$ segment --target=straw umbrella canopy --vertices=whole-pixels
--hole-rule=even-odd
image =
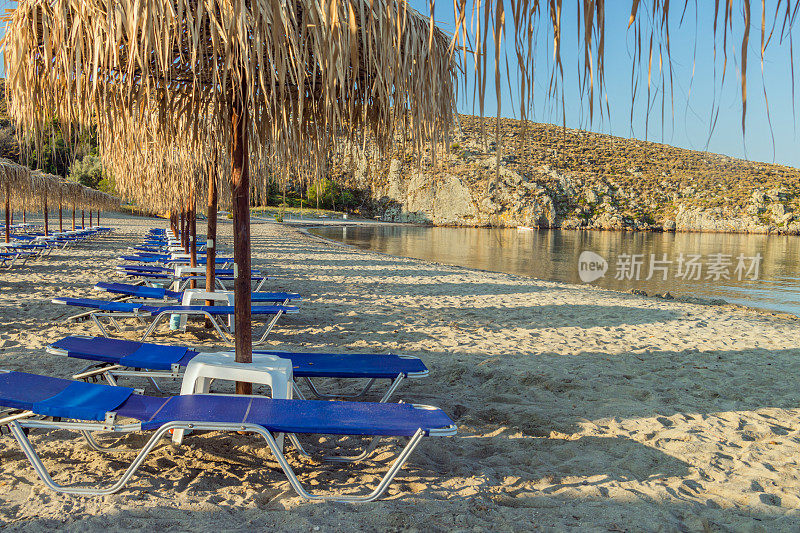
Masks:
[[[206,289],[210,292],[215,291],[216,217],[219,205],[219,190],[222,190],[222,205],[230,204],[230,195],[226,171],[230,166],[225,149],[217,143],[199,150],[194,150],[176,140],[159,139],[154,122],[155,117],[149,116],[150,121],[136,121],[134,127],[120,135],[118,131],[111,135],[100,135],[99,140],[104,167],[120,178],[116,182],[116,188],[123,197],[150,211],[169,212],[170,224],[177,238],[177,217],[180,212],[181,227],[184,220],[189,220],[188,229],[181,236],[183,244],[190,255],[191,266],[196,266],[196,217],[199,192],[208,191],[206,245]],[[121,139],[138,139],[137,144],[148,148],[131,154],[128,146],[129,142]],[[149,184],[147,190],[140,187],[143,181]]]
[[[230,176],[234,221],[236,359],[251,361],[250,290],[249,157],[256,146],[287,163],[306,153],[300,147],[334,131],[363,139],[370,134],[382,144],[388,143],[398,123],[413,133],[417,147],[427,140],[442,140],[450,130],[455,102],[455,67],[448,38],[431,21],[409,8],[405,0],[376,0],[272,2],[253,0],[75,0],[22,0],[11,15],[4,43],[11,114],[26,131],[40,131],[45,123],[55,117],[64,124],[97,124],[99,132],[128,132],[133,122],[155,116],[155,139],[173,139],[198,153],[218,142],[232,155]],[[129,153],[147,149],[127,137]]]
[[[99,224],[99,214],[101,210],[117,209],[120,205],[120,200],[117,198],[97,190],[86,187],[82,187],[82,204],[90,210],[90,226],[92,209],[97,211],[97,224]]]
[[[15,191],[23,190],[27,185],[30,179],[30,169],[6,159],[0,158],[0,195],[4,196],[5,208],[5,243],[10,242],[11,210],[11,202],[12,190]]]
[[[36,170],[31,173],[31,185],[30,189],[33,196],[39,200],[39,206],[43,213],[45,235],[49,235],[48,207],[50,203],[60,197],[61,181],[59,177]]]
[[[66,180],[61,185],[63,199],[72,209],[72,230],[76,230],[76,222],[75,220],[76,210],[82,199],[84,186],[74,181]]]

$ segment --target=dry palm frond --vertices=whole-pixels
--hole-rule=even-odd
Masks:
[[[61,178],[39,171],[32,171],[30,178],[30,185],[29,192],[35,201],[30,202],[29,210],[39,210],[54,203],[57,205],[61,189]]]
[[[336,132],[359,138],[370,135],[382,142],[389,142],[397,124],[408,126],[418,147],[426,139],[441,140],[449,133],[454,105],[454,65],[448,37],[402,0],[372,0],[273,2],[246,0],[23,0],[12,14],[4,43],[10,112],[26,131],[38,130],[54,117],[63,123],[87,125],[97,121],[100,130],[131,132],[144,117],[154,117],[152,139],[175,140],[197,154],[214,144],[229,146],[235,105],[242,104],[250,122],[250,143],[268,154],[265,158],[285,164],[308,152],[300,147]],[[130,154],[147,148],[122,135]]]
[[[564,109],[562,46],[566,21],[562,15],[563,0],[453,0],[455,27],[451,48],[461,53],[464,72],[472,64],[475,78],[473,95],[483,116],[487,77],[493,71],[500,115],[500,83],[505,76],[511,85],[508,60],[503,58],[507,38],[512,41],[519,87],[519,114],[524,120],[531,113],[534,94],[535,47],[546,45],[548,37],[552,42],[552,56],[549,67],[549,78],[543,83],[549,99],[560,99]],[[742,130],[744,134],[747,105],[748,50],[754,8],[752,0],[719,0],[671,2],[667,0],[630,0],[628,25],[633,43],[631,70],[632,99],[646,97],[646,118],[658,106],[654,95],[661,95],[660,110],[663,124],[673,89],[672,53],[670,29],[676,18],[682,22],[687,12],[694,8],[696,19],[702,12],[713,16],[713,28],[709,28],[713,41],[708,62],[716,66],[721,58],[721,72],[715,72],[715,78],[724,83],[731,57],[737,56],[736,74],[741,91]],[[611,3],[602,0],[576,0],[578,53],[577,68],[581,101],[588,101],[590,119],[610,112],[606,89],[606,6]],[[768,4],[762,0],[760,15],[760,53],[762,76],[766,50],[773,39],[789,49],[793,106],[795,99],[793,33],[800,11],[800,0],[776,0]],[[720,111],[719,102],[712,103],[712,131]],[[511,36],[506,35],[506,15],[510,11]],[[646,78],[646,87],[639,87],[640,75]],[[436,0],[431,0],[431,12],[435,10]]]
[[[9,160],[0,158],[0,198],[4,198],[6,194],[25,190],[30,179],[30,168],[20,165]]]
[[[61,197],[65,203],[74,207],[77,207],[82,199],[84,186],[74,181],[67,180],[61,183]]]
[[[646,96],[646,118],[650,116],[651,108],[659,109],[651,95],[661,94],[660,111],[663,124],[667,109],[667,98],[673,98],[673,67],[670,29],[676,20],[682,24],[693,9],[696,22],[704,13],[708,19],[713,14],[713,28],[698,28],[694,31],[711,31],[712,45],[706,52],[711,56],[703,63],[713,65],[716,80],[723,84],[729,67],[729,56],[738,56],[736,68],[741,94],[741,128],[744,135],[747,109],[748,51],[754,4],[752,0],[695,1],[672,2],[661,0],[631,0],[628,28],[633,31],[633,48],[631,69],[632,97],[634,101],[641,92]],[[608,112],[608,101],[605,92],[606,59],[604,47],[606,28],[605,7],[607,2],[595,0],[578,0],[579,37],[584,53],[578,68],[582,75],[581,90],[589,98],[591,118],[596,101]],[[793,34],[800,12],[800,0],[776,0],[768,4],[762,0],[760,4],[760,54],[762,78],[766,51],[773,38],[781,45],[788,47],[791,76],[793,107],[795,99]],[[532,46],[535,41],[535,17],[514,16],[517,36],[528,34],[514,47],[523,52],[517,57],[525,57],[525,48]],[[539,12],[546,2],[525,0],[510,0],[519,13]],[[562,23],[560,17],[551,17],[551,28],[556,40],[560,42]],[[556,46],[552,75],[562,77],[560,48]],[[720,104],[714,101],[711,112],[712,131],[720,111]],[[546,1],[549,12],[560,12],[561,0]],[[646,74],[647,88],[638,88],[639,74]],[[684,63],[691,59],[693,72],[698,60],[696,52],[695,57],[683,59]],[[502,4],[504,0],[486,0],[493,4]],[[717,62],[721,58],[721,72],[717,72]],[[769,107],[767,102],[767,117],[769,120]]]

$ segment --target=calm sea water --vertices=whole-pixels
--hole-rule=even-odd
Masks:
[[[668,292],[677,295],[716,298],[753,307],[791,313],[800,316],[800,237],[701,233],[643,233],[464,228],[399,227],[374,225],[363,227],[326,227],[314,229],[314,233],[368,250],[473,268],[498,271],[556,281],[583,283],[579,267],[586,279],[600,275],[604,260],[607,266],[604,274],[590,283],[597,286],[626,291],[637,288],[650,294]]]

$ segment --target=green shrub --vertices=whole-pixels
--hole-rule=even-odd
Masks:
[[[76,181],[87,187],[97,189],[99,184],[103,179],[103,173],[99,157],[90,154],[85,156],[82,160],[75,160],[70,167],[70,178],[74,181]]]
[[[330,179],[322,179],[311,185],[308,192],[309,201],[310,207],[317,207],[321,208],[334,209],[340,193],[338,185]]]
[[[338,208],[350,209],[356,207],[359,203],[356,194],[351,190],[345,189],[341,189],[338,184],[328,179],[323,179],[318,182],[310,186],[308,192],[308,200],[303,202],[305,206],[313,208],[317,207],[321,208],[334,210]]]

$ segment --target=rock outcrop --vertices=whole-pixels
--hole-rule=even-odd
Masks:
[[[665,145],[539,124],[525,124],[503,118],[501,126],[502,148],[499,169],[493,138],[482,140],[478,117],[461,116],[462,129],[445,158],[433,167],[424,153],[422,166],[410,155],[398,152],[380,169],[370,169],[361,163],[351,164],[352,171],[344,172],[355,187],[369,188],[374,210],[385,219],[441,225],[626,230],[748,232],[757,233],[800,233],[800,171],[794,168],[739,160],[721,155],[681,149]]]

